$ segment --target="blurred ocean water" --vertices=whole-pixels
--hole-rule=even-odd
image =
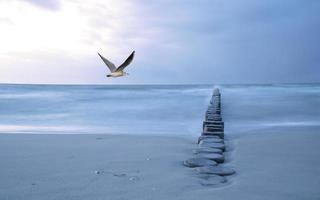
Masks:
[[[308,126],[319,128],[319,134],[320,132],[320,84],[275,84],[273,85],[242,85],[222,86],[224,107],[223,107],[225,123],[226,123],[225,130],[228,134],[239,133],[258,130],[268,128],[288,128]]]
[[[56,133],[67,134],[90,133],[125,134],[155,134],[178,135],[193,135],[198,136],[201,132],[203,117],[211,96],[214,85],[34,85],[0,84],[0,133]],[[294,84],[278,85],[219,85],[222,95],[223,116],[226,124],[226,132],[231,134],[244,132],[248,130],[254,130],[265,127],[292,126],[320,126],[320,84]]]
[[[66,86],[62,85],[0,85],[0,133],[100,133],[123,134],[179,134],[186,135],[201,131],[201,123],[213,86],[164,86],[150,85],[146,86],[134,85],[70,85]]]

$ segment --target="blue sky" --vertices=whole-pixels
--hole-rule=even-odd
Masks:
[[[218,0],[181,1],[175,0],[114,0],[102,1],[96,0],[88,1],[72,0],[68,1],[58,0],[1,0],[0,5],[0,82],[13,83],[110,84],[172,84],[221,83],[255,83],[320,82],[320,14],[320,0],[267,0],[263,1],[253,0],[236,0],[232,1]],[[108,80],[105,76],[108,71],[98,56],[97,51],[111,60],[117,65],[122,63],[132,50],[136,50],[136,57],[127,70],[131,76]]]

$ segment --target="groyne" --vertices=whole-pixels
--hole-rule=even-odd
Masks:
[[[198,139],[197,146],[193,151],[194,156],[191,158],[184,161],[184,165],[194,169],[198,175],[200,179],[200,184],[208,186],[213,186],[220,185],[228,181],[227,176],[233,175],[235,173],[234,169],[224,166],[225,158],[225,152],[227,148],[225,144],[224,138],[224,122],[222,117],[221,104],[221,93],[217,87],[213,92],[209,105],[205,113],[203,124],[203,129],[201,135]]]

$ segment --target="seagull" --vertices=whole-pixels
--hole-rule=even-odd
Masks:
[[[118,77],[122,76],[129,75],[129,74],[123,71],[132,61],[134,57],[135,51],[133,51],[129,57],[118,67],[116,68],[114,64],[108,60],[98,53],[98,54],[100,57],[110,70],[112,72],[109,74],[105,76],[107,77]]]

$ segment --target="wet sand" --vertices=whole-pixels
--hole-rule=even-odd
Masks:
[[[199,185],[199,179],[193,169],[187,168],[182,165],[183,161],[192,155],[192,151],[196,146],[196,137],[125,135],[74,135],[0,134],[0,199],[90,199],[140,199],[191,199],[256,199],[316,199],[320,197],[320,167],[320,135],[319,127],[281,127],[248,133],[229,135],[226,131],[227,157],[226,165],[236,169],[236,174],[229,178],[229,183],[220,187],[210,187]]]

